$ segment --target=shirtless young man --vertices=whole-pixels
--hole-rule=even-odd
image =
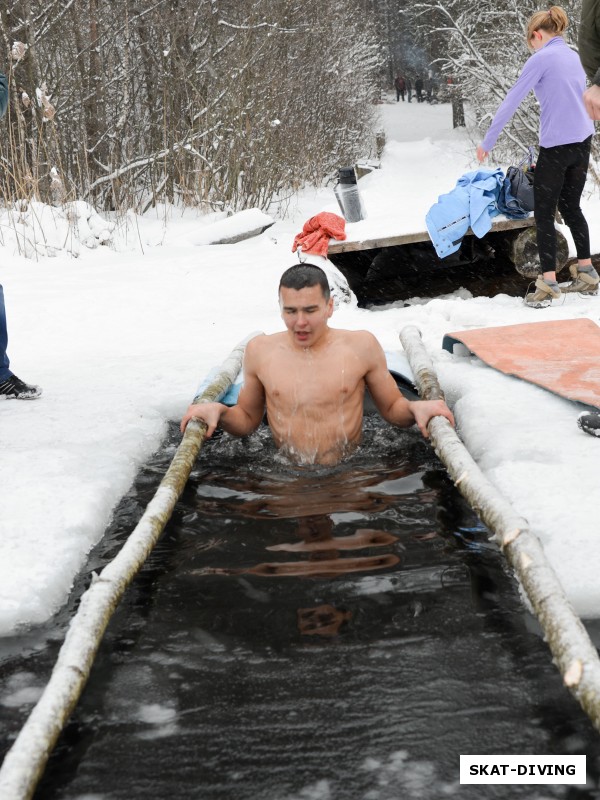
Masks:
[[[221,403],[192,404],[181,422],[182,433],[192,417],[207,423],[207,436],[211,436],[217,426],[236,436],[248,435],[260,425],[265,408],[275,444],[300,464],[336,464],[359,444],[362,431],[364,391],[367,386],[380,415],[387,421],[400,427],[409,427],[416,423],[425,437],[430,418],[441,415],[454,424],[453,415],[443,401],[409,401],[401,394],[387,368],[384,352],[375,337],[367,331],[352,331],[329,328],[328,321],[334,310],[326,275],[318,266],[299,264],[285,271],[280,281],[279,294],[281,313],[287,332],[258,336],[247,343],[244,360],[244,381],[237,404],[231,408]]]

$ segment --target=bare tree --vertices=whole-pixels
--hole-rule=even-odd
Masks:
[[[371,104],[379,81],[381,50],[374,23],[357,13],[358,0],[306,1],[302,3],[276,0],[120,0],[118,15],[113,0],[10,0],[0,20],[0,39],[11,87],[11,108],[7,123],[9,135],[0,139],[0,157],[5,165],[3,195],[8,198],[27,196],[56,201],[58,197],[83,197],[102,209],[143,208],[160,200],[225,209],[254,205],[264,207],[305,182],[320,183],[338,167],[375,151]],[[21,50],[15,57],[13,42],[21,42]]]

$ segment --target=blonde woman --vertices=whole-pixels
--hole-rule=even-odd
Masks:
[[[597,294],[599,277],[591,262],[588,225],[579,205],[586,178],[594,126],[585,109],[583,95],[586,87],[585,74],[578,56],[561,37],[568,24],[567,15],[561,7],[553,6],[547,10],[538,11],[530,18],[527,29],[527,43],[533,54],[525,64],[520,76],[499,107],[482,143],[477,147],[477,158],[481,163],[494,146],[499,135],[525,97],[533,90],[540,106],[539,155],[535,169],[534,198],[537,239],[542,275],[537,278],[534,292],[526,296],[525,302],[532,307],[545,307],[562,296],[556,278],[556,234],[554,223],[557,206],[573,236],[578,260],[576,267],[571,267],[573,281],[561,291]]]

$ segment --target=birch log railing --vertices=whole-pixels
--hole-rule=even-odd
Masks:
[[[448,421],[442,417],[433,417],[428,428],[431,442],[458,489],[494,536],[521,584],[540,624],[556,665],[566,685],[589,717],[596,729],[600,732],[600,660],[583,624],[568,600],[556,574],[547,559],[539,539],[530,531],[528,522],[517,514],[510,504],[483,474]],[[423,400],[444,399],[431,361],[416,327],[407,325],[400,333],[400,338],[411,367],[420,396]]]
[[[166,473],[142,517],[117,555],[92,582],[89,588],[82,596],[78,611],[72,620],[49,681],[40,699],[29,716],[0,768],[0,800],[25,800],[31,798],[42,775],[51,752],[64,726],[77,703],[89,676],[101,640],[112,615],[125,591],[143,565],[163,531],[183,490],[206,436],[206,424],[193,419],[188,425],[182,440]],[[194,403],[219,400],[234,381],[241,367],[246,343],[257,334],[252,334],[234,348],[206,389],[194,398]]]

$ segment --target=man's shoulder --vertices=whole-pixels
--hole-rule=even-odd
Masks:
[[[383,351],[378,339],[370,331],[364,330],[358,330],[336,329],[338,340],[343,346],[351,348],[354,353],[363,357],[367,358],[381,354]]]
[[[280,332],[272,334],[260,334],[252,338],[248,343],[246,348],[246,352],[252,355],[259,355],[270,350],[274,347],[279,346],[285,342],[286,336],[285,332]]]
[[[287,340],[288,336],[287,331],[280,331],[275,333],[269,334],[263,334],[255,338],[255,341],[260,345],[258,346],[267,347],[279,344]]]
[[[345,341],[356,343],[357,342],[361,342],[368,345],[378,344],[378,341],[374,335],[370,331],[364,330],[336,329],[331,329],[335,331],[339,338]]]

